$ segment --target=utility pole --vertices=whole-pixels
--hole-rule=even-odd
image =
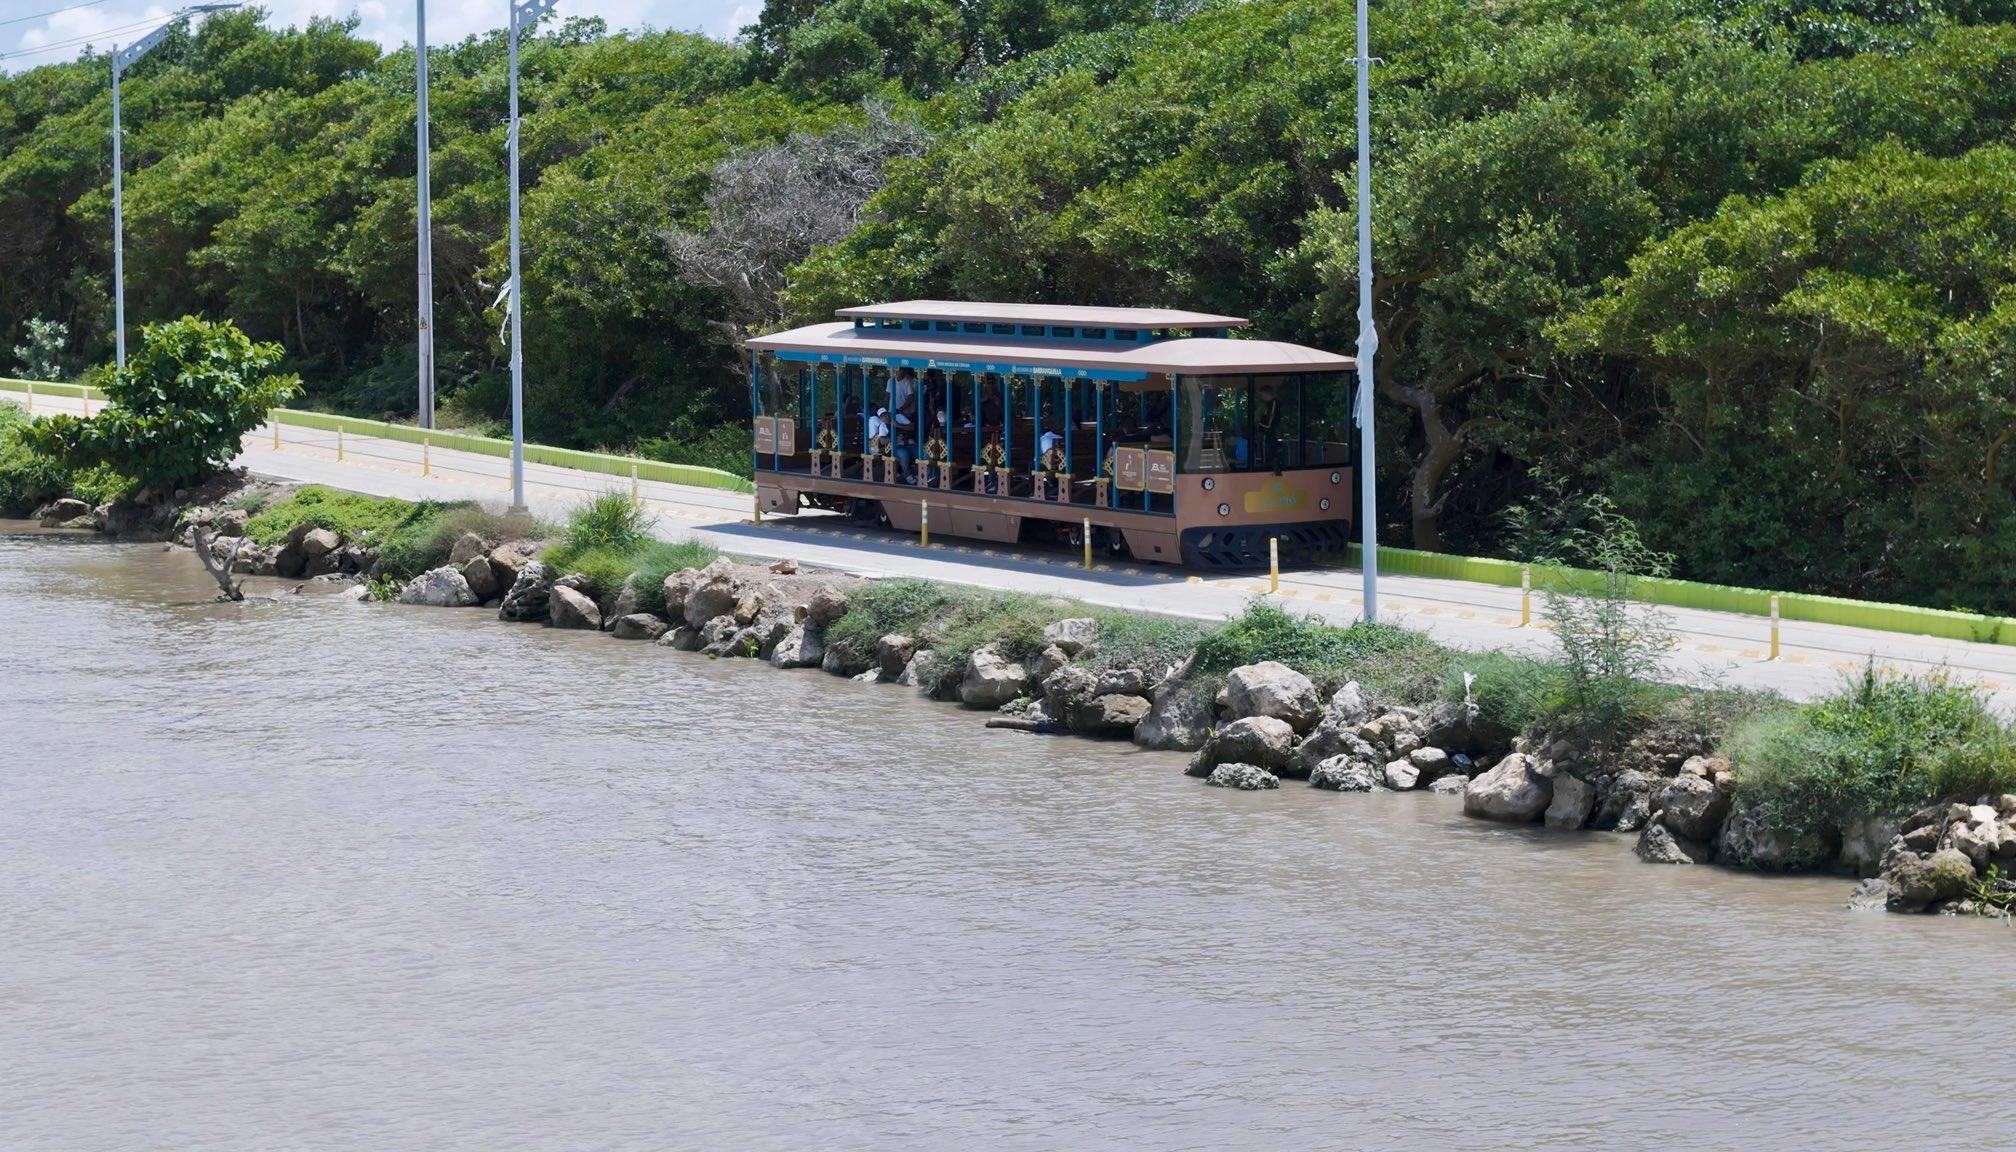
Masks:
[[[536,27],[537,22],[558,0],[507,0],[510,10],[508,41],[509,95],[509,226],[510,342],[512,461],[512,512],[527,512],[523,489],[523,421],[522,324],[524,287],[521,272],[520,194],[519,179],[520,133],[518,55],[520,33],[527,27]]]
[[[425,0],[416,0],[416,35],[415,39],[417,107],[417,241],[418,285],[417,344],[418,378],[417,419],[420,427],[430,429],[434,427],[435,387],[433,326],[433,296],[431,266],[431,163],[428,103],[428,50],[425,27]]]
[[[114,45],[111,56],[112,114],[112,190],[114,225],[115,304],[115,353],[117,366],[123,368],[126,361],[125,320],[123,281],[123,178],[121,100],[121,81],[125,70],[160,43],[176,24],[195,14],[229,10],[242,6],[236,2],[201,4],[183,8],[151,32],[123,50]]]
[[[1371,623],[1377,620],[1377,514],[1374,418],[1374,384],[1378,337],[1373,315],[1372,210],[1369,97],[1368,0],[1357,0],[1356,21],[1357,55],[1357,172],[1359,293],[1357,359],[1360,434],[1359,469],[1361,477],[1361,557],[1363,577],[1364,620]]]

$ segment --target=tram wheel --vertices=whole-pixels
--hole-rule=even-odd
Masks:
[[[1118,529],[1106,527],[1095,529],[1095,543],[1108,559],[1119,561],[1131,561],[1133,557],[1125,539],[1124,533]]]
[[[855,524],[866,527],[886,527],[889,522],[880,502],[872,500],[854,499],[851,508],[852,517]]]

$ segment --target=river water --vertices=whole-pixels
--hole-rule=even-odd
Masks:
[[[1485,827],[1437,796],[1222,792],[1182,777],[1177,756],[982,729],[978,719],[888,688],[497,622],[486,613],[357,605],[312,595],[218,606],[189,554],[20,532],[0,536],[0,844],[0,1148],[646,1149],[1906,1147],[1939,1132],[1982,1149],[2010,1142],[2005,1071],[2016,1028],[2016,933],[1997,923],[1847,913],[1847,883],[1638,865],[1621,838]]]

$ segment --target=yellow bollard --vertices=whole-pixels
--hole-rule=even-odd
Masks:
[[[272,426],[272,449],[276,451],[280,449],[280,422],[277,418],[277,416],[268,415]]]
[[[1093,568],[1092,544],[1092,528],[1089,517],[1083,520],[1083,566],[1087,571]]]
[[[762,513],[761,498],[760,492],[754,496],[754,523],[758,525],[762,525]]]
[[[1269,588],[1270,594],[1279,593],[1279,569],[1278,536],[1270,536],[1269,543],[1269,553],[1270,575]]]
[[[423,437],[423,462],[422,472],[423,476],[431,476],[431,447],[429,438]]]
[[[634,463],[630,469],[632,482],[631,497],[631,503],[633,507],[641,507],[641,498],[638,468]]]
[[[920,547],[929,548],[929,506],[928,499],[923,499],[921,503],[920,538]]]
[[[1770,601],[1770,660],[1777,661],[1780,657],[1780,599],[1778,594],[1772,594]]]
[[[343,461],[345,457],[344,446],[344,436],[342,428],[340,426],[335,430],[337,431],[336,452],[336,458],[339,462]]]
[[[87,386],[82,392],[83,408],[84,417],[88,419],[91,415],[89,390]]]
[[[34,401],[34,385],[32,381],[28,383],[27,392],[27,411],[32,414]]]
[[[1522,598],[1520,627],[1528,627],[1531,622],[1531,574],[1530,565],[1523,565],[1522,569],[1521,586]]]

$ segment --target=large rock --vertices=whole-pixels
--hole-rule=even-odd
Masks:
[[[615,618],[611,632],[614,638],[621,640],[633,640],[656,641],[669,629],[669,624],[658,616],[647,613],[632,613]]]
[[[291,539],[284,542],[275,549],[273,554],[275,574],[281,577],[292,579],[304,576],[308,559],[297,541]]]
[[[480,601],[487,600],[500,593],[500,583],[496,569],[486,555],[479,554],[468,559],[459,569],[470,589]]]
[[[1202,747],[1210,733],[1209,700],[1192,687],[1172,679],[1155,690],[1151,710],[1134,731],[1133,742],[1144,748],[1160,750],[1194,751]]]
[[[1975,868],[1963,853],[1949,848],[1922,857],[1912,853],[1899,853],[1881,877],[1888,887],[1888,907],[1892,912],[1923,912],[1934,904],[1959,897],[1975,880]]]
[[[1305,773],[1312,772],[1321,763],[1341,755],[1349,756],[1361,762],[1370,770],[1377,773],[1389,757],[1358,737],[1355,726],[1326,719],[1305,737],[1296,749],[1297,762]]]
[[[1596,806],[1588,826],[1596,830],[1630,832],[1641,830],[1650,819],[1652,800],[1664,786],[1664,777],[1638,769],[1627,769],[1612,776],[1602,778],[1598,783]]]
[[[1053,716],[1066,716],[1073,707],[1098,695],[1099,679],[1095,673],[1078,665],[1066,664],[1044,675],[1041,680],[1040,691],[1048,712]]]
[[[500,586],[507,589],[516,582],[529,565],[536,562],[536,551],[533,546],[522,542],[515,542],[499,545],[487,554],[496,573]]]
[[[732,564],[725,558],[717,558],[697,573],[683,603],[683,618],[689,626],[703,627],[722,615],[733,616],[739,597]]]
[[[1661,818],[1655,817],[1642,831],[1634,850],[1641,860],[1652,863],[1692,865],[1708,863],[1712,858],[1712,849],[1702,842],[1677,837],[1663,825]]]
[[[1663,815],[1665,826],[1677,836],[1697,840],[1711,840],[1719,833],[1728,814],[1730,805],[1728,796],[1705,776],[1683,772],[1671,780],[1653,802],[1653,811]]]
[[[1362,688],[1356,680],[1347,682],[1334,693],[1326,705],[1320,724],[1327,726],[1347,727],[1354,730],[1369,718],[1370,710]]]
[[[1382,774],[1383,780],[1387,787],[1394,791],[1405,791],[1413,789],[1420,780],[1420,770],[1414,767],[1408,760],[1402,759],[1389,762],[1384,765]]]
[[[1900,832],[1900,822],[1894,818],[1866,817],[1851,822],[1842,829],[1842,840],[1837,862],[1840,867],[1854,875],[1865,878],[1877,876],[1881,872],[1884,855]]]
[[[914,657],[917,648],[915,640],[910,636],[899,634],[888,634],[878,639],[876,643],[876,660],[882,679],[891,682],[898,681]]]
[[[517,622],[543,622],[549,618],[552,583],[543,564],[535,560],[527,560],[505,594],[499,612],[499,619]],[[497,553],[492,552],[493,565]]]
[[[1439,747],[1422,747],[1414,750],[1407,754],[1408,762],[1419,772],[1423,782],[1430,782],[1456,770],[1448,753]]]
[[[1206,779],[1208,785],[1239,790],[1255,791],[1279,788],[1279,777],[1258,766],[1244,763],[1224,763],[1214,767]]]
[[[773,649],[769,658],[771,665],[780,668],[817,667],[825,656],[822,626],[808,620],[792,626]]]
[[[583,592],[562,582],[551,587],[549,603],[549,622],[552,627],[567,629],[600,630],[602,623],[601,612],[594,599]]]
[[[310,562],[338,551],[343,541],[336,532],[325,528],[315,527],[300,535],[299,543],[303,554]]]
[[[714,657],[724,657],[754,655],[751,651],[746,651],[742,625],[738,624],[731,613],[725,613],[705,623],[699,630],[699,652]]]
[[[1546,827],[1562,829],[1580,829],[1587,820],[1594,806],[1596,789],[1592,784],[1571,774],[1558,774],[1553,779],[1553,796],[1543,816]]]
[[[1309,730],[1321,717],[1323,708],[1312,683],[1307,677],[1279,662],[1266,661],[1234,669],[1226,678],[1227,703],[1233,718],[1268,717],[1284,721],[1297,733]]]
[[[1369,763],[1350,755],[1336,755],[1314,766],[1309,775],[1309,783],[1316,788],[1345,792],[1371,792],[1379,786],[1373,767]]]
[[[1717,860],[1728,866],[1763,871],[1793,871],[1815,868],[1827,864],[1836,856],[1838,846],[1816,830],[1798,833],[1772,827],[1761,810],[1745,805],[1733,812],[1721,828],[1716,844]]]
[[[1143,669],[1131,667],[1105,669],[1099,672],[1093,695],[1126,695],[1147,696],[1152,688],[1149,676]]]
[[[848,595],[840,589],[829,585],[816,590],[806,604],[807,619],[822,626],[831,624],[846,613],[848,606]]]
[[[1470,780],[1464,791],[1464,810],[1466,815],[1500,821],[1521,823],[1539,819],[1552,801],[1554,781],[1538,769],[1531,757],[1523,753],[1514,753],[1507,756],[1491,769]]]
[[[244,535],[250,518],[246,510],[233,508],[220,513],[214,520],[213,527],[215,535],[223,537],[240,537]]]
[[[633,572],[625,577],[606,616],[612,621],[641,611],[640,596],[638,586],[638,573]]]
[[[1206,764],[1248,763],[1272,770],[1280,769],[1292,763],[1294,732],[1286,721],[1274,717],[1255,716],[1238,719],[1214,732],[1197,755]]]
[[[464,532],[459,536],[451,547],[448,564],[460,568],[476,557],[487,556],[493,546],[473,532]]]
[[[824,649],[820,665],[823,671],[833,675],[855,677],[862,673],[877,670],[872,652],[863,653],[851,646],[838,644],[827,644]]]
[[[406,583],[398,597],[398,603],[442,607],[467,607],[479,605],[480,600],[471,590],[461,573],[453,568],[444,566],[426,572]]]
[[[1105,694],[1075,703],[1065,715],[1066,723],[1074,730],[1090,735],[1121,738],[1130,737],[1136,727],[1149,713],[1152,704],[1144,697],[1122,694]]]
[[[73,522],[92,517],[93,507],[82,500],[64,497],[48,503],[36,511],[42,528],[71,527]]]
[[[1028,693],[1029,687],[1028,673],[1019,662],[1007,659],[994,644],[989,644],[975,651],[969,659],[959,687],[959,700],[969,707],[997,709]]]
[[[1095,618],[1071,618],[1050,623],[1044,628],[1043,635],[1046,645],[1057,647],[1068,656],[1075,656],[1091,645],[1096,638],[1099,626]]]

